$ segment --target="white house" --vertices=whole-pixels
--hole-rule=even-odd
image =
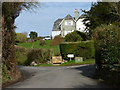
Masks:
[[[56,36],[61,34],[61,28],[59,24],[61,23],[63,19],[57,19],[54,23],[52,33],[52,38],[54,38]]]
[[[81,32],[85,32],[86,27],[83,22],[84,18],[84,15],[82,15],[77,19],[76,24],[76,30],[80,31]]]
[[[75,16],[76,17],[72,17],[69,13],[65,18],[58,19],[55,21],[53,26],[52,33],[52,40],[55,36],[60,35],[63,37],[64,37],[68,34],[76,30],[81,31],[79,32],[84,32],[85,28],[86,28],[84,24],[83,23],[84,15],[79,16],[79,13],[77,9],[76,8],[74,12]]]

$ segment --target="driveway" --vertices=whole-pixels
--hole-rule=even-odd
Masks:
[[[24,73],[26,79],[22,81],[8,87],[9,88],[107,88],[108,86],[103,83],[99,82],[93,78],[95,70],[95,65],[80,65],[76,66],[67,66],[63,67],[59,66],[55,67],[29,67],[19,66],[20,70]]]

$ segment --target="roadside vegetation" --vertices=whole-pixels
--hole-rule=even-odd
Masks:
[[[37,48],[50,49],[52,49],[54,53],[53,54],[55,55],[60,52],[59,45],[50,46],[52,45],[50,45],[52,41],[53,40],[45,40],[46,45],[45,43],[45,45],[40,45],[40,43],[38,39],[37,41],[31,42],[21,43],[17,43],[17,46],[23,47],[28,49]]]
[[[21,74],[17,67],[17,65],[15,53],[16,53],[15,50],[15,46],[14,48],[15,42],[15,30],[16,26],[14,25],[15,21],[15,20],[20,14],[22,10],[29,10],[33,8],[38,6],[38,5],[35,1],[35,3],[30,2],[32,3],[28,2],[2,2],[1,5],[0,9],[1,8],[2,10],[1,20],[2,25],[1,29],[2,27],[2,37],[1,42],[2,40],[1,44],[3,53],[2,51],[2,72],[3,70],[2,77],[3,80],[2,81],[3,84],[8,82],[11,81],[15,81],[19,79],[20,77],[21,79]],[[11,79],[8,78],[10,77]]]
[[[60,64],[39,64],[34,66],[40,66],[44,67],[49,66],[72,66],[77,65],[90,64],[95,64],[95,59],[86,59],[86,60],[79,62],[75,62],[77,61],[73,60]]]
[[[94,56],[95,58],[94,53],[95,53],[94,50],[94,46],[93,41],[84,41],[80,42],[76,41],[72,42],[63,42],[64,40],[62,37],[58,36],[57,36],[52,40],[45,40],[39,39],[43,41],[44,41],[45,45],[41,45],[39,41],[40,40],[37,40],[33,42],[17,43],[16,48],[16,56],[18,65],[31,65],[32,62],[36,63],[38,67],[39,66],[53,66],[50,62],[52,58],[52,56],[62,56],[62,59],[66,61],[68,63],[64,63],[58,66],[76,65],[85,64],[95,63],[94,62]],[[73,61],[69,61],[69,58],[67,58],[67,54],[70,54],[68,53],[72,53],[77,57],[83,57],[84,61],[79,63],[76,63],[74,59],[71,60]],[[78,31],[77,33],[79,33]]]
[[[95,59],[86,59],[80,62],[77,62],[74,60],[69,61],[61,64],[60,66],[72,66],[77,65],[90,64],[95,64]]]
[[[31,32],[30,34],[30,38],[27,38],[25,34],[21,34],[21,33],[15,35],[14,27],[15,18],[19,16],[20,12],[24,9],[28,9],[29,10],[32,6],[36,6],[36,3],[25,3],[21,2],[17,3],[18,2],[12,3],[8,2],[6,3],[4,2],[2,6],[2,32],[3,36],[2,41],[2,50],[3,50],[2,54],[2,58],[3,62],[2,67],[3,82],[1,83],[5,83],[8,82],[12,80],[16,80],[21,77],[21,74],[17,67],[17,65],[31,65],[31,63],[37,63],[37,66],[54,66],[48,62],[50,61],[50,60],[53,55],[56,56],[62,56],[64,60],[68,61],[58,66],[62,66],[76,65],[85,64],[94,64],[94,62],[97,66],[97,74],[96,74],[98,79],[102,79],[109,83],[110,84],[119,87],[120,81],[120,2],[111,3],[109,2],[99,2],[93,3],[91,9],[88,11],[83,10],[83,11],[85,15],[84,23],[86,26],[87,33],[75,32],[73,32],[69,34],[64,38],[58,36],[56,37],[52,40],[42,40],[42,38],[38,38],[37,32]],[[83,57],[84,62],[76,62],[74,59],[70,61],[68,60],[67,55],[67,54],[71,53],[78,57]],[[59,46],[60,44],[60,48],[59,50]]]
[[[97,78],[103,80],[109,84],[114,86],[116,87],[120,87],[119,84],[120,86],[120,9],[120,2],[95,2],[97,3],[93,3],[91,9],[88,11],[83,10],[83,11],[85,14],[84,24],[86,25],[88,33],[94,40],[95,50],[95,60],[97,67]],[[90,20],[89,21],[89,22],[86,21]]]
[[[91,41],[87,41],[75,42],[62,42],[60,45],[60,51],[63,58],[63,59],[68,60],[70,59],[66,56],[69,54],[74,54],[76,58],[77,57],[83,57],[84,59],[88,59],[95,58],[95,54],[94,43],[92,39]]]

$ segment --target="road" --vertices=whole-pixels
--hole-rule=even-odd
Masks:
[[[52,67],[27,67],[21,66],[19,67],[20,69],[24,74],[26,79],[22,81],[8,87],[9,88],[108,88],[108,86],[103,83],[99,82],[93,78],[95,70],[95,65],[80,65],[78,66],[68,66],[60,67],[62,66]]]

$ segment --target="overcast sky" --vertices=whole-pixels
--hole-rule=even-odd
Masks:
[[[17,33],[21,33],[26,32],[29,34],[30,31],[35,31],[37,32],[39,36],[43,36],[50,35],[52,34],[52,30],[53,26],[55,20],[59,18],[63,18],[68,14],[69,14],[74,17],[74,10],[77,9],[78,9],[81,16],[82,12],[79,10],[82,9],[89,10],[91,6],[91,2],[43,2],[45,3],[41,3],[41,7],[36,9],[35,12],[26,11],[22,11],[22,12],[19,17],[18,16],[15,22],[16,27],[17,25],[16,31]]]

